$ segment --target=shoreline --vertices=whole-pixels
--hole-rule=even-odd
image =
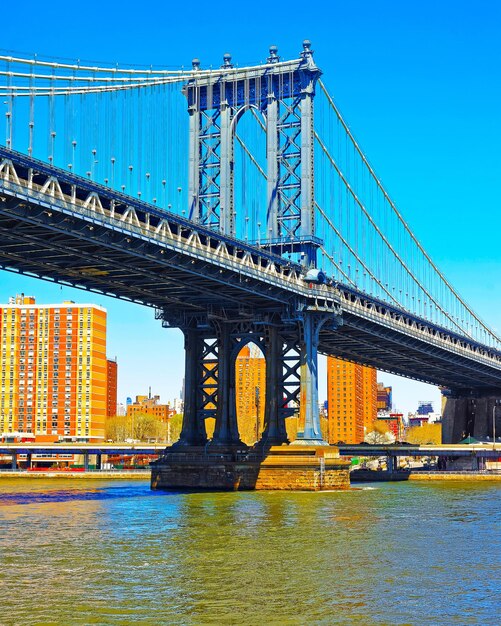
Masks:
[[[46,478],[55,479],[73,479],[77,480],[81,479],[102,480],[108,480],[112,479],[119,480],[128,480],[132,479],[139,480],[151,480],[151,470],[135,470],[125,471],[121,470],[109,471],[105,470],[101,471],[83,471],[75,472],[51,470],[38,471],[28,471],[24,470],[16,471],[0,471],[0,479],[19,478],[25,478],[42,479]]]
[[[478,481],[501,481],[501,473],[475,472],[426,472],[422,471],[416,472],[411,472],[409,476],[409,480],[416,480],[420,481],[435,480]]]
[[[22,470],[14,471],[8,470],[4,471],[0,471],[0,481],[3,479],[23,479],[27,478],[32,479],[45,479],[100,480],[151,480],[151,469],[145,470],[115,470],[111,471],[107,470],[95,471],[97,470],[75,472],[51,470],[38,471],[30,471]],[[419,471],[410,473],[407,480],[422,481],[501,481],[501,473],[471,472],[425,472]],[[390,482],[379,479],[372,481],[370,480],[362,482]],[[358,484],[359,481],[352,481]]]

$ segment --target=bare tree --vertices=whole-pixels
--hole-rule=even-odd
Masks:
[[[371,429],[366,434],[364,440],[367,443],[374,445],[385,445],[393,443],[395,441],[395,437],[389,429],[387,424],[379,420],[375,420],[372,424]]]

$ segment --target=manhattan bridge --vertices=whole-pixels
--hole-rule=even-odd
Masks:
[[[0,268],[151,306],[164,326],[182,329],[185,339],[185,415],[179,446],[206,446],[205,418],[215,416],[215,431],[210,445],[230,446],[240,444],[235,405],[235,360],[243,345],[253,341],[266,357],[265,427],[262,439],[271,445],[286,442],[285,420],[295,402],[300,405],[301,442],[322,443],[318,410],[317,353],[335,356],[443,387],[448,398],[444,416],[444,441],[458,441],[463,435],[492,436],[496,400],[501,397],[501,340],[462,299],[417,240],[363,152],[322,79],[308,40],[296,60],[283,61],[274,45],[263,64],[238,68],[227,53],[220,68],[205,69],[197,58],[189,70],[111,66],[0,55],[0,101],[5,119],[5,136],[0,136]]]

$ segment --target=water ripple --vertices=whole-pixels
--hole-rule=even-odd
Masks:
[[[424,485],[397,483],[339,493],[268,493],[170,494],[150,491],[146,483],[124,482],[94,483],[7,481],[0,483],[0,584],[2,588],[2,625],[63,624],[188,624],[289,625],[318,624],[417,625],[493,623],[500,589],[498,572],[501,559],[499,524],[501,520],[500,489],[496,485],[442,484]]]

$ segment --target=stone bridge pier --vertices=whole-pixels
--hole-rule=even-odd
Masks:
[[[443,443],[457,443],[469,436],[473,437],[481,441],[492,440],[495,433],[496,438],[501,437],[501,389],[496,390],[492,389],[483,392],[475,390],[446,390],[442,392],[445,399],[445,405],[442,419],[443,423],[442,434]]]

